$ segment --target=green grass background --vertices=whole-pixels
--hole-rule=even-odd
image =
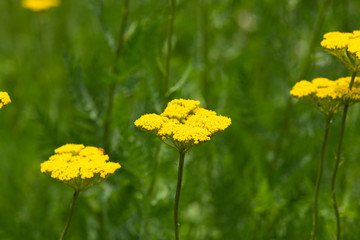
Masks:
[[[40,163],[48,159],[56,148],[69,142],[102,147],[104,123],[109,87],[116,82],[110,140],[111,147],[108,151],[111,160],[121,163],[122,168],[106,181],[80,194],[67,239],[173,240],[173,209],[178,157],[176,152],[166,147],[154,136],[136,129],[133,122],[144,113],[161,113],[163,106],[162,89],[169,7],[167,0],[131,0],[122,58],[117,62],[114,53],[118,40],[124,0],[95,0],[79,1],[63,0],[59,7],[36,13],[22,8],[19,0],[1,0],[0,5],[0,91],[8,91],[13,102],[0,110],[0,239],[58,239],[67,219],[73,191],[67,186],[40,173]],[[171,99],[180,97],[200,100],[202,105],[232,119],[232,124],[227,130],[210,141],[192,149],[186,156],[180,210],[180,239],[196,240],[279,239],[304,240],[311,235],[314,188],[325,122],[325,118],[312,107],[289,97],[289,89],[301,78],[310,80],[316,77],[336,78],[349,75],[340,61],[322,50],[320,44],[323,34],[329,31],[351,31],[358,28],[360,1],[238,0],[177,0],[170,77]],[[343,161],[339,171],[337,187],[343,230],[343,239],[359,239],[360,185],[360,144],[359,105],[350,108],[345,135]],[[335,218],[331,203],[330,180],[335,159],[340,117],[336,116],[332,122],[319,203],[320,210],[318,239],[335,239]]]

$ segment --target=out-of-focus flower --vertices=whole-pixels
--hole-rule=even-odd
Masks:
[[[4,106],[12,102],[11,101],[11,100],[8,93],[6,92],[0,92],[0,109]]]
[[[326,51],[332,54],[341,60],[345,65],[349,69],[354,72],[360,70],[360,31],[353,31],[352,33],[342,32],[331,32],[324,34],[323,39],[321,45]]]
[[[49,9],[49,8],[58,6],[60,4],[60,0],[22,0],[22,6],[33,11],[39,11]]]

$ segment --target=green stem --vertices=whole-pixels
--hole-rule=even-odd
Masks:
[[[170,6],[170,11],[168,27],[167,44],[166,62],[164,75],[163,94],[163,106],[164,108],[167,101],[168,96],[166,95],[167,93],[168,88],[169,84],[170,64],[172,52],[172,42],[174,27],[174,23],[176,7],[176,0],[169,0]]]
[[[60,240],[63,240],[64,239],[69,227],[73,214],[76,201],[80,192],[79,191],[75,191],[73,197],[72,203],[69,216],[66,224],[62,234],[60,238]]]
[[[334,170],[333,171],[332,179],[331,183],[332,195],[333,206],[336,218],[337,227],[337,231],[336,238],[338,240],[340,239],[341,231],[340,218],[337,201],[336,196],[335,188],[336,178],[337,173],[340,162],[342,145],[343,138],[345,126],[345,124],[348,108],[348,104],[346,104],[344,108],[344,112],[343,113],[339,140],[338,151]]]
[[[314,199],[314,207],[313,224],[313,228],[311,236],[311,240],[315,240],[316,239],[316,235],[318,222],[318,202],[320,186],[323,173],[324,159],[325,155],[325,151],[328,138],[328,134],[329,132],[332,115],[328,115],[326,119],[326,124],[324,136],[321,150],[321,154],[318,172],[318,174],[316,182],[315,194]]]
[[[349,88],[351,91],[354,84],[356,75],[357,75],[357,71],[354,71],[352,74],[351,80],[349,86]]]
[[[105,117],[104,130],[103,138],[104,148],[106,152],[110,152],[110,140],[109,140],[111,124],[115,94],[115,90],[117,86],[117,82],[113,82],[109,87],[106,113]],[[124,38],[128,17],[129,8],[129,4],[130,0],[125,0],[124,3],[122,11],[122,18],[119,35],[118,44],[118,45],[115,52],[115,62],[117,62],[122,56],[123,47],[124,43]],[[115,74],[119,74],[115,63],[112,69]]]
[[[185,151],[180,151],[180,156],[178,170],[177,186],[176,191],[174,207],[174,226],[175,236],[175,240],[179,240],[179,233],[178,226],[179,228],[178,217],[178,209],[180,196],[182,179],[183,167],[184,163]]]
[[[341,230],[340,217],[336,196],[336,191],[335,187],[336,183],[336,178],[340,162],[341,156],[342,146],[346,120],[349,105],[348,101],[344,107],[344,109],[342,117],[340,134],[339,139],[338,150],[335,165],[333,172],[331,183],[332,196],[333,206],[336,218],[337,228],[336,240],[340,240],[341,236]],[[355,71],[354,70],[349,86],[350,91],[352,89],[357,72]]]

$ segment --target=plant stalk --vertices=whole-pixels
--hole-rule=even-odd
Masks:
[[[327,143],[330,126],[332,115],[328,115],[326,118],[326,124],[324,136],[321,151],[318,173],[316,183],[315,193],[314,200],[314,207],[313,224],[313,228],[311,236],[311,240],[315,240],[316,239],[316,235],[318,223],[318,202],[320,186],[323,173],[324,160],[325,156],[325,151]]]
[[[180,151],[180,156],[178,170],[177,186],[176,191],[174,206],[174,226],[175,236],[175,240],[179,240],[179,232],[178,213],[178,209],[180,197],[181,188],[182,180],[183,167],[184,163],[185,152]]]
[[[336,218],[337,228],[336,240],[340,240],[341,238],[341,228],[340,217],[336,196],[336,178],[340,162],[341,156],[342,146],[346,120],[349,105],[348,101],[344,107],[344,109],[342,117],[340,134],[337,155],[335,165],[333,172],[331,183],[332,196],[333,206]],[[352,89],[357,72],[355,70],[352,74],[351,80],[349,86],[350,91]]]
[[[60,240],[63,240],[64,239],[69,227],[73,214],[76,202],[77,199],[80,192],[79,191],[75,191],[73,196],[72,205],[71,203],[70,213],[64,229],[62,234],[60,238]]]

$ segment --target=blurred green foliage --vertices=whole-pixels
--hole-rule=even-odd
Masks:
[[[70,188],[40,173],[40,164],[52,154],[54,149],[66,143],[82,143],[86,145],[103,146],[103,130],[109,86],[116,85],[110,136],[111,147],[108,151],[111,160],[121,162],[122,168],[105,182],[80,194],[68,235],[68,239],[141,239],[157,240],[173,238],[172,214],[176,180],[177,153],[163,145],[153,136],[137,130],[133,123],[141,114],[162,111],[162,89],[169,7],[167,0],[131,0],[122,56],[118,61],[114,54],[118,41],[124,0],[99,0],[77,1],[63,0],[59,7],[36,13],[22,8],[19,0],[0,1],[0,91],[8,91],[13,102],[0,110],[0,239],[58,239],[68,215],[72,192]],[[325,118],[312,107],[290,98],[289,90],[302,74],[308,80],[317,77],[338,78],[349,74],[338,60],[323,51],[320,46],[322,35],[329,31],[352,31],[358,27],[360,2],[347,0],[338,2],[325,1],[323,20],[318,32],[313,30],[324,1],[292,1],[178,0],[174,27],[173,50],[171,62],[169,99],[181,97],[201,100],[202,106],[232,118],[232,125],[223,133],[211,141],[191,150],[186,159],[180,209],[180,235],[182,239],[283,239],[302,240],[310,237],[314,188],[325,122]],[[359,222],[360,202],[360,145],[359,105],[350,109],[345,135],[344,160],[339,171],[337,188],[343,227],[343,239],[357,239],[360,234]],[[335,219],[331,203],[330,182],[339,131],[339,115],[332,123],[319,204],[320,210],[318,239],[334,239]],[[305,59],[313,37],[315,45],[309,59]]]

